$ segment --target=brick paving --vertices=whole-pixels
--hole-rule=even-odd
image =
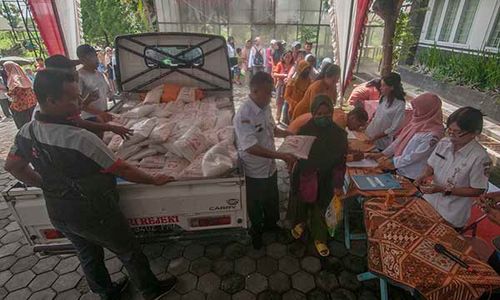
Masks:
[[[177,275],[179,281],[175,289],[164,299],[236,299],[240,300],[253,299],[361,299],[365,300],[378,299],[378,282],[373,280],[361,283],[357,281],[355,275],[366,270],[366,244],[362,241],[355,241],[351,250],[347,251],[344,247],[342,233],[328,243],[332,254],[329,258],[318,258],[312,245],[293,240],[287,230],[265,233],[264,239],[265,248],[255,251],[247,241],[216,241],[210,240],[188,241],[172,241],[144,245],[144,251],[150,260],[153,271],[160,278]],[[0,299],[99,299],[90,292],[76,255],[64,255],[42,256],[33,252],[5,202],[1,198],[0,203]],[[0,187],[2,191],[10,178],[3,169],[3,163],[11,144],[16,130],[12,120],[0,122]],[[126,271],[116,256],[106,250],[106,265],[113,279],[117,279],[125,275]],[[286,172],[281,171],[279,176],[281,205],[284,214],[288,189],[288,180]],[[408,294],[390,286],[390,299],[412,299]],[[236,107],[248,93],[245,88],[235,87]],[[131,287],[122,299],[142,299],[135,290]],[[361,229],[361,221],[359,217],[354,223]]]

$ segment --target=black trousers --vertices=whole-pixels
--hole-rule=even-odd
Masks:
[[[62,222],[52,221],[54,227],[60,231],[70,240],[77,250],[78,256],[90,288],[95,293],[106,294],[111,292],[112,282],[109,274],[104,262],[104,254],[103,247],[105,247],[117,255],[128,272],[131,280],[138,289],[144,294],[153,293],[159,290],[159,282],[152,272],[147,258],[143,253],[139,244],[134,238],[125,218],[119,215],[115,215],[101,224],[93,224],[93,226],[76,226]]]
[[[25,124],[31,121],[31,119],[35,106],[33,106],[33,107],[23,111],[18,111],[12,110],[12,112],[13,118],[17,128],[19,129]]]
[[[276,222],[278,222],[280,217],[279,212],[279,192],[277,182],[277,171],[270,178],[258,178],[246,177],[246,189],[248,214],[252,224],[251,231],[254,233],[260,233],[266,228],[271,228],[276,226]]]
[[[5,117],[12,117],[12,115],[10,109],[10,101],[7,99],[0,99],[0,105],[3,113]]]

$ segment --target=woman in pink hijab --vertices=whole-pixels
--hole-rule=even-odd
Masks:
[[[37,103],[36,97],[33,91],[31,81],[19,65],[11,61],[7,61],[3,65],[7,75],[7,81],[8,95],[12,101],[10,108],[17,128],[20,129],[25,124],[31,121],[31,117],[34,109]]]
[[[373,154],[368,154],[367,157],[378,159],[382,157],[393,158],[393,162],[399,174],[413,180],[417,178],[423,171],[430,156],[439,140],[444,136],[444,131],[442,107],[442,103],[437,95],[430,93],[425,93],[418,96],[411,101],[413,109],[413,113],[411,121],[406,127],[402,129],[398,137],[392,143],[392,144],[381,153]]]

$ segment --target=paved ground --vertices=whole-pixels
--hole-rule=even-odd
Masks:
[[[157,243],[144,245],[144,250],[150,260],[152,268],[159,277],[176,276],[180,279],[177,288],[164,299],[308,299],[357,300],[378,299],[378,285],[376,281],[358,282],[355,276],[359,273],[366,271],[366,242],[355,242],[350,252],[344,248],[342,233],[328,243],[332,254],[326,259],[318,259],[312,246],[301,241],[293,241],[287,230],[279,232],[267,233],[264,237],[266,247],[257,251],[243,241],[215,242],[211,240]],[[41,256],[33,253],[5,202],[0,199],[0,299],[18,300],[27,299],[98,299],[89,290],[78,261],[75,255]],[[12,121],[0,122],[0,154],[2,167],[0,171],[0,188],[4,187],[10,179],[3,169],[3,162],[16,130]],[[126,272],[119,260],[110,253],[106,253],[106,264],[114,279],[124,276]],[[286,210],[287,175],[280,171],[280,187],[282,199],[282,210]],[[412,299],[407,293],[390,286],[390,299]],[[235,98],[240,101],[248,93],[246,89],[235,88]],[[141,299],[131,287],[124,299]],[[353,218],[354,227],[362,228],[360,218]]]

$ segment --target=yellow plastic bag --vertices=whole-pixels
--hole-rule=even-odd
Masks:
[[[325,221],[327,225],[328,229],[328,232],[331,237],[334,237],[336,229],[339,224],[341,224],[343,217],[343,206],[342,197],[340,196],[335,195],[332,199],[326,210],[325,215]]]

